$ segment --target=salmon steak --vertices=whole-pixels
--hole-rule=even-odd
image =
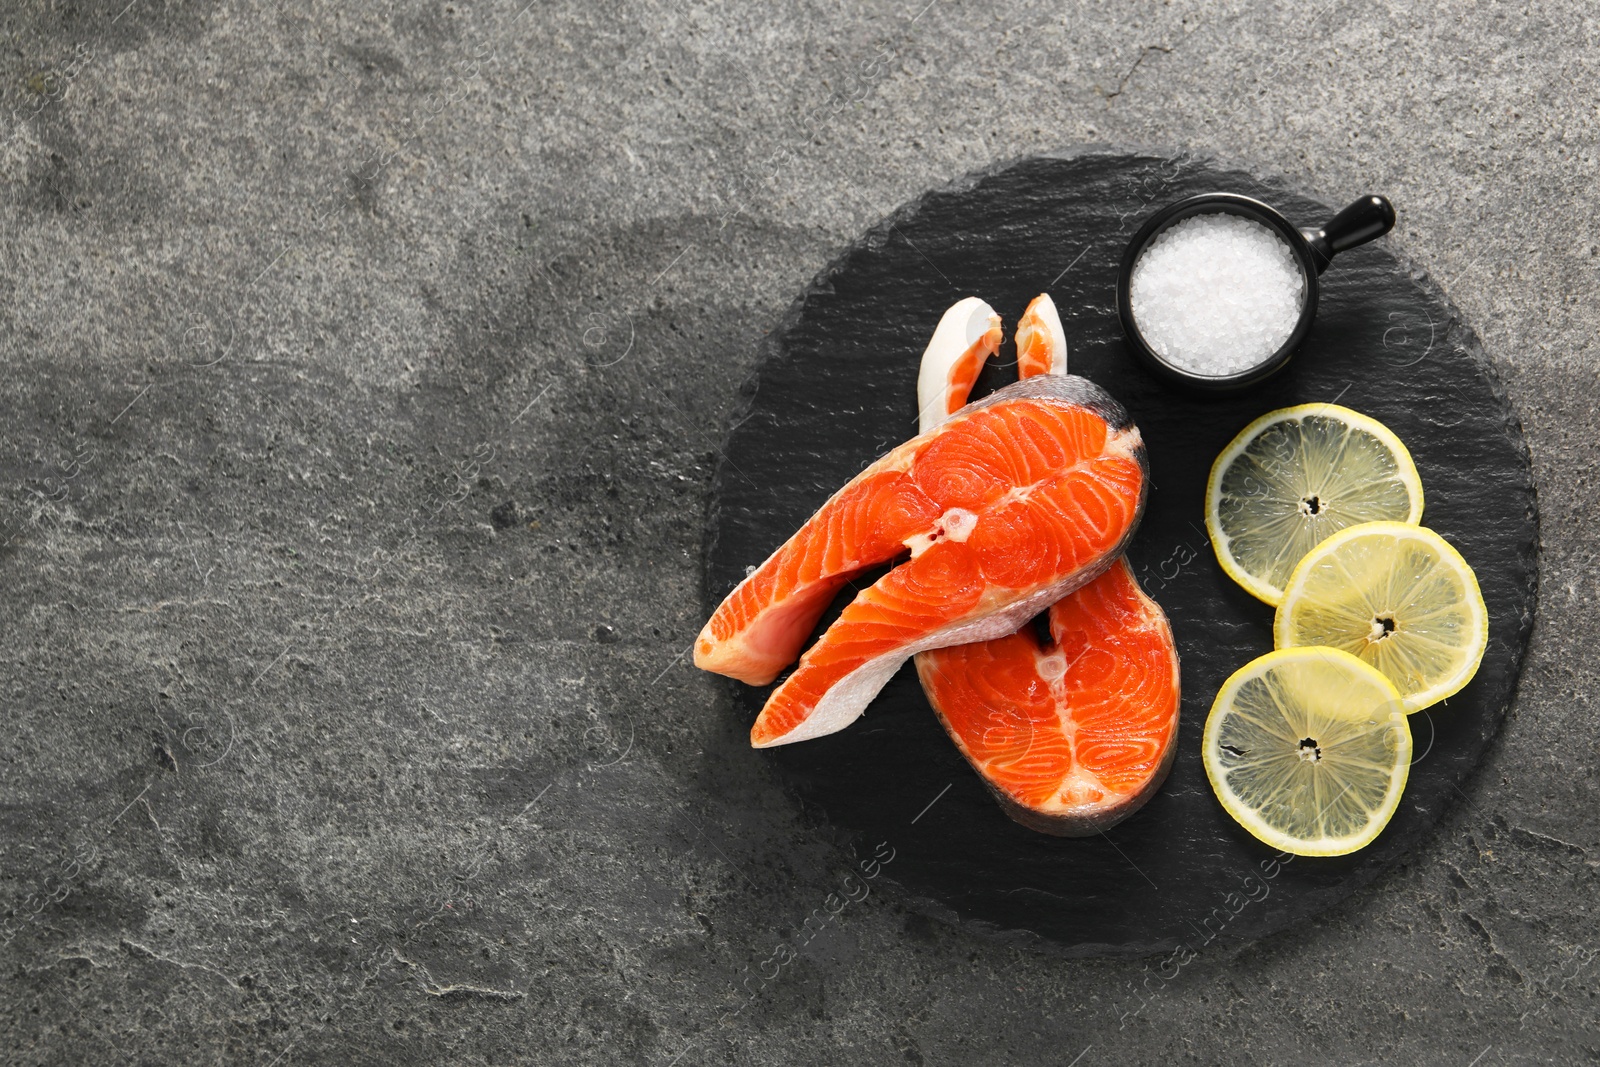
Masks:
[[[1084,836],[1108,828],[1142,806],[1166,778],[1176,751],[1179,698],[1179,663],[1168,620],[1159,607],[1141,590],[1123,558],[1104,574],[1051,607],[1048,614],[1050,642],[1042,642],[1031,625],[1003,638],[924,652],[915,658],[923,690],[952,740],[1012,818],[1031,829],[1062,836]]]
[[[921,652],[915,662],[924,693],[953,741],[1011,818],[1031,829],[1060,836],[1081,836],[1103,831],[1139,809],[1164,781],[1175,756],[1180,699],[1179,662],[1170,626],[1160,607],[1142,591],[1123,557],[1102,575],[1053,605],[1048,614],[1049,641],[1041,641],[1032,625],[993,640]],[[1049,296],[1041,295],[1031,303],[1018,325],[1016,341],[1019,378],[1066,374],[1067,349],[1059,317]],[[970,389],[969,377],[951,378],[941,403],[918,391],[921,411],[958,412]],[[927,358],[943,363],[931,346]]]
[[[1005,636],[1048,606],[1102,574],[1121,553],[1142,514],[1148,487],[1147,461],[1140,434],[1120,405],[1091,381],[1066,375],[1042,375],[1011,385],[948,416],[937,428],[889,451],[833,495],[798,531],[728,595],[702,630],[693,649],[696,666],[755,685],[767,685],[799,656],[798,666],[770,695],[750,732],[753,746],[762,748],[825,736],[853,723],[906,659],[921,651]],[[853,575],[903,556],[908,557],[857,596],[801,657],[800,651],[834,596]],[[951,343],[971,343],[960,331]]]

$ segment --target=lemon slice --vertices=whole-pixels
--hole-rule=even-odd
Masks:
[[[1322,542],[1302,559],[1290,578],[1275,620],[1274,633],[1276,647],[1329,646],[1350,652],[1381,671],[1402,694],[1408,713],[1419,710],[1457,693],[1476,673],[1488,641],[1487,611],[1473,570],[1453,547],[1431,529],[1392,522],[1378,522],[1351,527]]]
[[[1409,773],[1413,743],[1398,691],[1382,674],[1347,652],[1325,647],[1276,650],[1245,665],[1224,683],[1207,718],[1202,749],[1205,771],[1223,808],[1249,832],[1267,845],[1302,856],[1340,856],[1364,847],[1379,835],[1396,810]]]
[[[1365,522],[1388,520],[1419,524],[1423,509],[1423,487],[1407,449],[1389,429],[1370,417],[1334,404],[1307,404],[1269,412],[1243,429],[1214,461],[1207,486],[1205,523],[1219,562],[1226,573],[1258,599],[1275,606],[1282,600],[1284,584],[1297,563],[1313,546],[1342,529]]]

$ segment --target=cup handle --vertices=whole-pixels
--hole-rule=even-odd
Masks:
[[[1323,272],[1336,254],[1366,243],[1384,235],[1392,229],[1396,220],[1394,208],[1386,198],[1378,195],[1368,195],[1357,200],[1342,210],[1320,228],[1300,230],[1312,251],[1319,275]]]

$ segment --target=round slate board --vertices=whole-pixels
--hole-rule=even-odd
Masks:
[[[1182,663],[1181,746],[1168,782],[1141,812],[1103,835],[1070,841],[1034,833],[1008,820],[944,734],[907,663],[858,723],[835,735],[754,755],[779,766],[806,806],[866,856],[882,840],[896,851],[884,875],[906,889],[911,906],[984,932],[1048,941],[1074,954],[1151,953],[1264,936],[1329,906],[1412,848],[1456,797],[1502,720],[1513,694],[1532,620],[1538,514],[1522,431],[1469,328],[1423,275],[1400,262],[1382,241],[1341,255],[1324,277],[1321,310],[1308,342],[1284,374],[1240,396],[1217,399],[1172,391],[1135,364],[1118,329],[1114,290],[1117,265],[1128,239],[1148,212],[1190,194],[1231,190],[1271,202],[1299,226],[1325,222],[1335,208],[1203,158],[1087,150],[1007,164],[930,193],[869,231],[815,281],[780,325],[726,444],[712,503],[706,590],[712,606],[852,475],[915,432],[915,383],[921,351],[944,309],[963,295],[981,295],[1013,326],[1030,298],[1047,290],[1061,311],[1073,371],[1100,384],[1127,405],[1147,441],[1152,474],[1150,504],[1129,553],[1136,574],[1170,616]],[[1272,408],[1334,400],[1385,421],[1411,448],[1426,490],[1425,522],[1456,545],[1478,573],[1492,621],[1488,650],[1475,681],[1445,704],[1411,718],[1417,756],[1400,810],[1379,840],[1354,856],[1281,863],[1222,812],[1205,778],[1199,754],[1203,722],[1214,694],[1231,671],[1271,648],[1272,611],[1236,587],[1218,567],[1204,531],[1203,494],[1210,461],[1245,423]],[[1015,377],[1009,343],[974,391],[977,397]],[[752,721],[769,691],[729,683],[744,723]]]

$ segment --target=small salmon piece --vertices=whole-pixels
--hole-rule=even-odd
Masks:
[[[1120,405],[1088,380],[1066,376],[1043,376],[1014,384],[962,409],[937,428],[893,450],[847,484],[724,600],[703,629],[695,645],[696,665],[754,684],[770,683],[797,654],[832,597],[854,573],[909,551],[911,558],[859,594],[800,660],[797,668],[771,695],[750,732],[754,747],[768,747],[830,734],[852,723],[907,657],[923,650],[1003,636],[1045,607],[1100,575],[1120,553],[1141,516],[1148,481],[1142,440]]]
[[[955,744],[1012,818],[1032,829],[1061,836],[1085,836],[1106,829],[1141,807],[1163,782],[1175,756],[1180,698],[1179,663],[1169,624],[1159,606],[1141,591],[1124,558],[1109,571],[1052,606],[1048,614],[1051,642],[1044,646],[1029,625],[1003,638],[920,653],[915,661],[924,692]]]
[[[918,381],[919,433],[928,433],[965,404],[984,362],[997,351],[1003,339],[1001,319],[986,302],[973,296],[959,301],[945,312],[921,360]]]
[[[1041,294],[1031,302],[1019,321],[1015,337],[1019,380],[1042,374],[1066,375],[1068,352],[1063,328],[1055,305],[1047,294]],[[963,404],[967,393],[962,393]]]

